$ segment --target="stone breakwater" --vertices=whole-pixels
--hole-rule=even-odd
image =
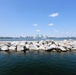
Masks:
[[[76,41],[74,40],[66,40],[60,41],[46,40],[45,41],[43,40],[39,41],[14,41],[10,42],[12,41],[6,42],[7,41],[3,42],[0,42],[0,51],[28,51],[26,50],[31,51],[58,51],[56,52],[60,51],[58,52],[64,52],[69,51],[76,50]]]

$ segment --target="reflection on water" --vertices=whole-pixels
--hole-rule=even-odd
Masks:
[[[72,75],[70,74],[76,75],[76,52],[63,52],[59,53],[55,52],[29,52],[25,53],[21,52],[0,52],[0,75],[56,75],[56,74],[60,75],[64,74],[68,74]]]

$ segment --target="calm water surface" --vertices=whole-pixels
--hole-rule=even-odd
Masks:
[[[38,41],[43,40],[47,40],[47,38],[35,38],[37,39],[29,38],[21,38],[17,39],[13,38],[14,39],[0,39],[0,41]],[[76,40],[76,38],[48,38],[48,40],[57,40],[55,41],[59,40],[57,41],[62,40],[67,40],[71,39]]]
[[[76,75],[76,52],[60,52],[62,53],[52,52],[49,53],[45,52],[39,52],[41,53],[35,52],[30,52],[26,53],[20,52],[10,52],[12,53],[8,52],[0,52],[0,75],[65,75],[63,74],[70,75]]]

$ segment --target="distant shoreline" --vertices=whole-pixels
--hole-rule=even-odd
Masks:
[[[32,39],[42,38],[42,37],[0,37],[0,39],[28,39],[28,38],[31,38]],[[73,38],[73,39],[76,39],[76,37],[46,37],[47,39],[59,38],[59,39],[62,39],[63,38],[63,39],[67,39],[68,38],[68,39],[72,39]],[[44,37],[43,37],[44,38]]]
[[[29,37],[30,38],[22,37],[0,37],[0,42],[1,42],[5,41],[3,42],[8,41],[6,42],[12,41],[10,42],[15,41],[34,41],[47,40],[52,40],[57,41],[70,40],[76,40],[76,37],[51,37],[43,38],[37,37],[39,38],[35,38],[31,37],[33,38]]]

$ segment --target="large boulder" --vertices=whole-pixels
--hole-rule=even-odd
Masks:
[[[2,47],[1,45],[1,50],[4,51],[5,51],[9,50],[8,46],[4,45]]]
[[[24,46],[18,45],[17,47],[17,51],[23,51],[24,50]]]
[[[38,47],[35,45],[30,45],[29,48],[29,50],[38,50]]]
[[[59,46],[58,48],[58,52],[59,50],[63,52],[64,52],[68,51],[62,46]]]
[[[46,52],[48,50],[52,50],[57,49],[57,46],[54,44],[51,45],[46,47]]]
[[[10,45],[9,50],[16,50],[16,46],[11,46]]]

